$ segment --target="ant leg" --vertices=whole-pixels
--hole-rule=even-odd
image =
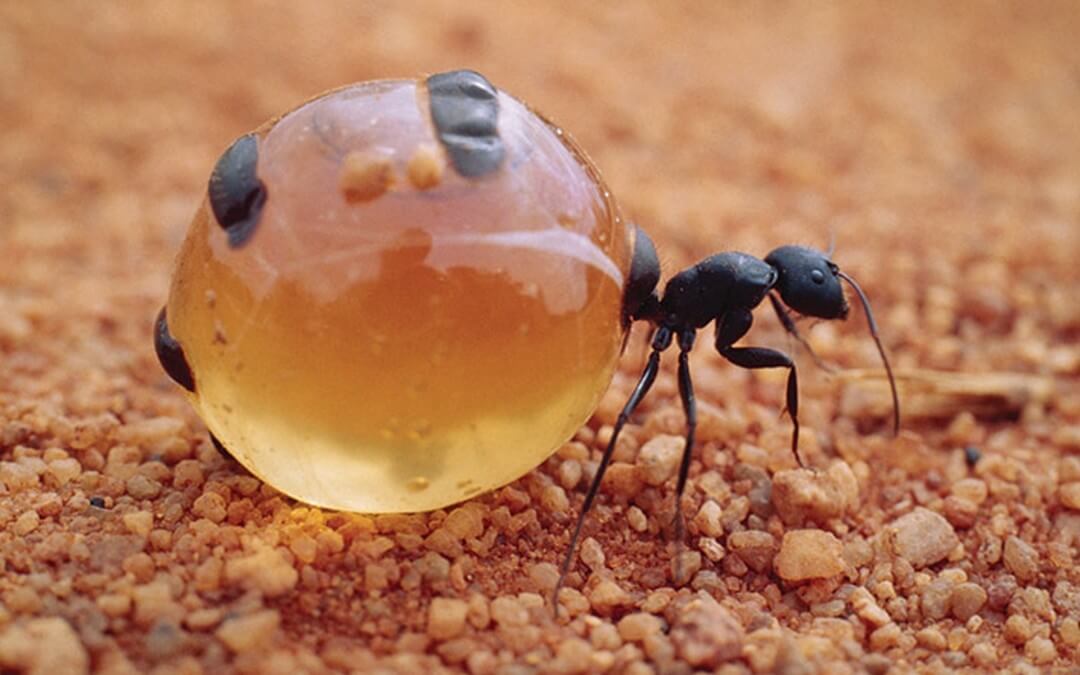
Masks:
[[[785,367],[789,369],[789,373],[787,381],[787,408],[793,424],[792,451],[801,468],[805,466],[798,451],[799,428],[798,411],[797,371],[794,362],[785,354],[774,349],[753,347],[737,348],[728,346],[724,347],[718,346],[718,352],[735,365],[749,369]]]
[[[717,319],[715,345],[718,352],[733,364],[748,369],[783,367],[790,369],[787,384],[787,408],[793,422],[792,451],[800,467],[805,466],[798,451],[799,424],[798,414],[797,372],[794,362],[785,354],[779,351],[767,348],[736,348],[731,345],[747,333],[753,321],[753,317],[748,309],[730,310]]]
[[[681,542],[684,537],[684,524],[681,506],[681,499],[685,489],[694,445],[696,426],[696,406],[691,377],[688,358],[694,342],[695,332],[690,330],[679,334],[679,354],[678,377],[679,392],[687,423],[684,449],[679,470],[677,485],[675,495],[675,513],[674,520],[677,540]]]
[[[552,594],[552,606],[557,617],[558,611],[558,594],[562,587],[571,565],[586,517],[592,506],[613,453],[619,434],[640,402],[651,388],[658,374],[660,354],[670,346],[672,339],[671,329],[661,326],[656,332],[652,341],[652,351],[643,373],[618,417],[610,440],[604,451],[574,528],[569,546],[561,568],[559,577]]]
[[[837,372],[834,367],[826,363],[818,356],[809,343],[799,332],[792,317],[774,293],[769,293],[768,296],[775,314],[784,328],[810,355],[818,367],[827,372],[832,373]]]

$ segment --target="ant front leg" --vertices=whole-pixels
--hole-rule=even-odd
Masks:
[[[661,325],[655,332],[651,341],[651,353],[646,366],[637,384],[620,412],[591,484],[573,530],[568,548],[563,561],[558,579],[552,593],[552,604],[556,617],[558,614],[558,596],[571,567],[586,518],[591,509],[614,451],[620,433],[638,405],[651,388],[658,374],[661,354],[671,345],[673,335],[671,329]]]
[[[798,451],[798,443],[800,426],[798,419],[798,390],[796,366],[790,357],[780,351],[768,348],[752,347],[735,347],[731,345],[747,333],[754,320],[749,310],[740,309],[727,312],[717,320],[716,350],[730,362],[742,368],[751,369],[784,367],[789,369],[787,384],[786,404],[793,424],[792,451],[800,467],[805,466]]]
[[[835,368],[823,361],[813,349],[810,344],[806,339],[799,331],[793,319],[789,313],[784,307],[774,292],[770,292],[768,296],[772,307],[778,319],[784,328],[810,355],[818,367],[830,373],[835,373]]]

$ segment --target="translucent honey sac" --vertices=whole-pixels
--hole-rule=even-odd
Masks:
[[[197,213],[182,249],[167,306],[168,328],[185,355],[196,387],[189,397],[208,427],[238,461],[269,484],[304,502],[331,508],[365,512],[423,511],[442,507],[512,481],[540,463],[587,419],[610,381],[624,336],[621,315],[623,285],[629,268],[631,235],[592,166],[564,136],[507,94],[498,93],[498,134],[504,153],[497,169],[481,176],[462,176],[435,130],[424,81],[382,81],[341,89],[304,105],[257,132],[257,174],[265,189],[265,204],[246,242],[233,245],[207,201]]]

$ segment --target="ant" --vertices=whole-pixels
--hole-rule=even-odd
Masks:
[[[558,613],[558,595],[571,566],[587,514],[592,507],[622,429],[654,383],[659,369],[661,354],[674,344],[678,345],[678,389],[687,422],[684,447],[676,485],[674,525],[677,541],[683,541],[684,525],[681,504],[693,452],[696,423],[696,406],[689,366],[689,355],[699,330],[715,321],[715,347],[719,354],[736,366],[748,369],[787,368],[786,407],[793,425],[791,449],[800,466],[804,466],[798,451],[799,430],[797,373],[794,361],[787,354],[771,348],[734,346],[749,330],[753,321],[752,312],[767,296],[783,328],[813,354],[812,350],[798,331],[789,310],[826,320],[845,319],[850,311],[840,281],[848,282],[858,296],[889,380],[893,407],[893,432],[898,434],[900,418],[898,396],[893,374],[880,339],[867,296],[853,278],[841,271],[828,254],[807,247],[788,245],[773,250],[763,260],[741,252],[723,252],[711,256],[678,273],[668,281],[661,296],[656,290],[661,276],[655,246],[642,229],[637,226],[631,268],[624,294],[623,319],[627,326],[636,321],[645,321],[652,325],[651,351],[644,371],[619,414],[581,509],[552,596],[553,606]]]

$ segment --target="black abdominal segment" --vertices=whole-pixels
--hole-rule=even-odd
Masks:
[[[640,311],[644,305],[653,295],[660,278],[660,267],[658,257],[653,243],[646,233],[639,227],[635,227],[634,250],[630,270],[624,290],[622,315],[624,322],[628,324],[633,320],[640,317]]]
[[[154,336],[155,350],[161,365],[170,378],[190,392],[195,393],[195,383],[192,373],[181,346],[170,333],[166,318],[166,311],[164,306],[159,313],[155,323]]]
[[[209,180],[208,195],[210,206],[218,223],[227,233],[230,246],[235,248],[241,246],[250,238],[258,222],[267,197],[266,187],[256,174],[258,154],[258,140],[253,133],[238,138],[221,156],[215,166]]]
[[[478,73],[466,70],[458,70],[431,76],[427,80],[432,118],[438,138],[446,150],[457,173],[467,178],[477,178],[496,171],[505,157],[505,148],[498,134],[498,93],[494,86]]]

